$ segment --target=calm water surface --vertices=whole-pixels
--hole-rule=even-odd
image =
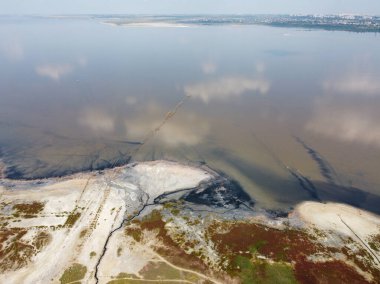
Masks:
[[[127,27],[105,25],[96,20],[80,19],[59,19],[13,18],[0,18],[0,149],[3,161],[8,167],[7,175],[14,178],[32,178],[62,175],[82,170],[101,168],[132,161],[166,159],[195,163],[205,163],[237,180],[256,201],[257,205],[275,209],[291,207],[303,200],[341,201],[379,212],[380,178],[380,39],[378,35],[341,32],[315,31],[254,26],[220,26],[177,28]]]

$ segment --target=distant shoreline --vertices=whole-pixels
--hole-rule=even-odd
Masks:
[[[358,15],[280,15],[273,14],[235,15],[125,15],[121,14],[101,15],[90,15],[0,15],[0,19],[16,17],[55,19],[83,19],[94,20],[109,24],[113,24],[118,26],[137,27],[182,28],[193,26],[213,26],[232,25],[236,26],[255,25],[290,28],[300,28],[316,30],[341,31],[363,33],[380,33],[380,16]]]

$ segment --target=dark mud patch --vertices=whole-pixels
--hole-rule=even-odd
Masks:
[[[193,190],[183,196],[182,199],[188,202],[197,204],[204,205],[211,207],[220,207],[231,208],[246,207],[250,208],[254,206],[254,202],[248,194],[244,190],[237,181],[226,179],[228,178],[220,178],[222,179],[217,179],[213,182],[209,184],[204,188],[201,187]]]

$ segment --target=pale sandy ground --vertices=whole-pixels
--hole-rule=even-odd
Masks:
[[[8,271],[0,275],[0,283],[58,283],[63,271],[73,263],[78,263],[86,265],[88,272],[83,282],[94,283],[94,271],[98,258],[101,253],[107,237],[111,231],[120,225],[125,217],[130,216],[141,207],[143,202],[151,201],[160,194],[181,189],[191,188],[212,177],[205,170],[165,161],[154,161],[115,169],[107,171],[103,174],[95,173],[78,174],[68,177],[43,180],[41,184],[33,182],[3,180],[0,190],[1,202],[16,204],[37,201],[45,204],[44,209],[37,218],[23,219],[19,222],[11,222],[6,227],[17,227],[26,228],[31,231],[47,230],[52,236],[52,240],[49,245],[34,257],[29,265],[14,271]],[[139,271],[153,258],[143,250],[134,252],[123,249],[123,258],[114,261],[118,246],[111,239],[110,247],[100,268],[100,275],[108,275],[125,271],[125,266],[129,267],[128,271],[133,272]],[[65,224],[68,214],[80,212],[81,216],[72,228],[56,228],[52,230],[49,226],[56,226]],[[28,233],[22,240],[27,241],[36,234]],[[122,230],[115,235],[116,242],[121,238]],[[121,242],[121,247],[128,248],[128,244]],[[91,252],[96,256],[90,257]],[[106,277],[107,281],[111,278]]]
[[[302,220],[309,224],[315,225],[318,228],[324,230],[331,230],[343,234],[351,236],[353,235],[352,231],[347,226],[347,225],[358,235],[364,239],[371,235],[380,233],[380,216],[368,212],[348,205],[336,203],[328,203],[324,204],[315,202],[303,202],[296,207],[295,212]]]
[[[371,213],[348,205],[336,203],[326,203],[326,204],[314,202],[303,202],[296,207],[293,216],[300,219],[305,222],[307,226],[314,227],[320,230],[336,235],[341,235],[350,237],[357,242],[373,256],[380,270],[380,254],[369,246],[368,242],[372,236],[380,234],[380,216]]]
[[[37,201],[44,203],[44,209],[37,218],[23,219],[19,222],[9,222],[7,228],[16,227],[28,228],[29,232],[24,237],[25,242],[32,238],[40,230],[47,230],[52,236],[52,241],[32,259],[29,265],[20,269],[6,272],[0,275],[0,283],[58,283],[63,271],[73,263],[79,263],[87,267],[88,272],[82,283],[94,283],[94,273],[95,267],[109,233],[121,224],[124,218],[131,216],[142,207],[144,202],[149,202],[162,193],[196,187],[200,182],[208,180],[213,176],[207,170],[165,161],[139,163],[99,173],[88,173],[78,174],[63,178],[57,178],[37,181],[12,181],[2,179],[0,185],[1,202],[16,204]],[[318,229],[335,235],[339,234],[351,237],[378,258],[378,254],[369,248],[367,242],[371,236],[380,233],[380,217],[371,213],[342,204],[330,203],[303,202],[297,206],[290,218],[307,227]],[[153,244],[131,245],[133,238],[126,238],[122,228],[113,235],[108,245],[109,249],[102,260],[99,272],[100,283],[105,283],[121,272],[139,275],[139,271],[151,261],[166,262],[150,248]],[[183,231],[199,240],[199,244],[211,249],[206,254],[211,264],[218,257],[204,239],[201,231],[197,231],[175,218],[168,225],[168,230],[174,234],[176,230]],[[77,212],[81,214],[79,220],[71,227],[57,228],[65,223],[68,215]],[[155,241],[154,236],[147,236],[143,239]],[[267,225],[275,225],[269,219]],[[196,277],[207,279],[203,274]],[[1,215],[10,214],[5,211]],[[54,230],[48,226],[55,226]]]
[[[110,22],[103,23],[109,25],[114,26],[133,27],[143,27],[164,28],[186,28],[191,27],[188,25],[180,24],[165,22],[142,22],[130,23],[126,23],[118,24]]]

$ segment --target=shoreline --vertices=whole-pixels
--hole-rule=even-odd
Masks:
[[[264,248],[281,250],[297,263],[317,269],[320,263],[339,263],[339,267],[354,277],[371,281],[380,269],[380,262],[370,262],[368,272],[350,260],[351,254],[344,255],[346,247],[359,252],[364,261],[380,258],[377,248],[377,232],[380,239],[380,216],[347,205],[332,203],[302,202],[287,216],[279,216],[268,211],[249,206],[249,200],[243,201],[240,190],[224,176],[205,166],[197,167],[166,161],[134,163],[104,171],[77,173],[66,177],[29,181],[2,180],[0,186],[1,200],[2,246],[8,253],[15,254],[13,258],[0,258],[1,279],[10,283],[58,280],[66,277],[74,267],[85,271],[81,279],[94,283],[105,283],[124,273],[148,280],[143,272],[158,265],[157,258],[165,258],[165,264],[201,281],[207,280],[213,283],[226,283],[221,280],[230,277],[233,284],[236,276],[224,272],[218,276],[217,272],[226,258],[232,264],[237,254],[247,257],[253,253],[246,247],[232,247],[226,251],[222,248],[235,244],[239,246],[257,241],[255,236],[262,235]],[[289,265],[277,260],[276,251],[257,250],[254,254],[253,263],[276,263],[294,277],[301,277],[295,265],[293,276]],[[12,249],[15,242],[21,244],[21,255]],[[303,245],[310,258],[301,257]],[[284,250],[288,245],[297,246],[290,251]],[[341,256],[336,255],[336,250],[342,250]],[[280,239],[284,247],[277,247]],[[56,259],[47,264],[46,259]],[[251,230],[254,234],[250,240]],[[239,250],[231,254],[231,250]],[[179,261],[180,265],[172,265]]]

